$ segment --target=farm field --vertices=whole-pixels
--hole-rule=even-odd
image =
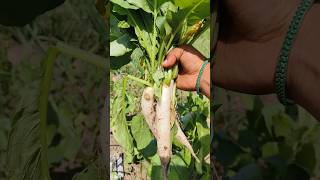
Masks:
[[[209,1],[178,1],[154,1],[154,4],[117,1],[111,1],[111,8],[110,25],[111,84],[110,110],[111,114],[110,131],[111,142],[110,152],[112,179],[185,179],[210,179],[210,117],[209,113],[210,103],[209,99],[198,95],[194,92],[181,91],[175,88],[176,69],[166,70],[161,67],[161,63],[171,47],[181,44],[189,44],[194,46],[208,58],[210,54],[210,31],[209,24],[210,20]],[[163,109],[167,98],[172,108]],[[168,95],[164,94],[169,86],[174,90]],[[186,138],[184,142],[178,138],[177,133]],[[150,106],[145,104],[151,97],[153,99]],[[169,113],[169,119],[163,118]],[[148,108],[155,109],[148,112]],[[152,95],[146,94],[152,91]],[[166,122],[170,123],[165,127]]]

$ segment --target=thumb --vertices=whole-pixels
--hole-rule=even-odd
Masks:
[[[166,57],[162,65],[163,65],[164,68],[170,68],[176,64],[180,59],[183,53],[183,49],[181,48],[175,48],[169,52]]]

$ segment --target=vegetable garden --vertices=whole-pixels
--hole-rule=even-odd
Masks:
[[[209,110],[210,104],[207,98],[192,93],[182,92],[176,89],[175,80],[179,71],[177,65],[172,69],[162,69],[162,63],[166,54],[172,47],[184,44],[192,44],[209,57],[210,37],[210,2],[206,0],[195,1],[191,0],[159,0],[147,1],[149,0],[134,1],[112,0],[110,20],[110,35],[111,75],[111,122],[110,126],[112,131],[111,137],[123,148],[125,165],[124,174],[120,175],[116,170],[112,170],[113,179],[130,174],[130,167],[134,164],[140,164],[147,177],[153,179],[187,179],[191,178],[210,179],[210,119]]]
[[[0,4],[0,23],[4,25],[19,25],[24,27],[14,27],[0,26],[0,179],[18,180],[25,179],[47,179],[102,180],[110,175],[112,179],[197,179],[263,180],[315,180],[320,178],[320,125],[314,118],[298,106],[284,107],[277,103],[276,96],[252,96],[214,88],[214,101],[193,92],[187,92],[177,89],[175,83],[179,66],[164,70],[161,65],[167,53],[174,47],[184,44],[192,45],[207,57],[212,57],[213,48],[217,39],[217,1],[201,0],[113,0],[109,1],[97,0],[95,6],[92,0],[46,1],[30,1],[21,3],[17,11],[6,11],[6,7],[14,8],[11,1],[5,1]],[[109,79],[104,68],[110,68],[110,104],[104,99],[109,99],[105,81]],[[110,105],[110,125],[106,119],[104,110]],[[210,3],[214,3],[213,16],[210,16]],[[6,16],[10,12],[19,12],[21,15]],[[106,65],[108,54],[111,56],[110,67]],[[110,148],[108,144],[108,124],[110,127]],[[110,149],[110,163],[108,159],[108,149]]]

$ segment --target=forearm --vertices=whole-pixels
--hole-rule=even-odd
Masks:
[[[289,95],[295,102],[303,107],[311,113],[318,119],[320,120],[320,56],[320,27],[319,23],[320,17],[320,4],[314,4],[312,8],[306,16],[303,23],[300,31],[298,34],[291,56],[292,57],[289,61],[288,76],[288,87]]]

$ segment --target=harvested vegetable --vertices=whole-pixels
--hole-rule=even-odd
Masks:
[[[112,68],[116,68],[125,64],[124,59],[131,59],[135,62],[137,70],[142,72],[143,76],[126,75],[128,78],[137,82],[145,86],[141,99],[141,112],[153,135],[157,141],[157,152],[160,158],[163,171],[163,178],[168,178],[168,169],[172,153],[172,143],[174,137],[183,145],[184,145],[196,160],[198,162],[200,161],[195,154],[191,145],[183,132],[177,119],[176,106],[176,85],[175,80],[178,74],[178,66],[168,70],[162,67],[162,63],[169,50],[175,46],[185,44],[190,44],[196,40],[198,36],[208,28],[208,18],[210,15],[210,0],[143,0],[139,1],[123,0],[111,0],[112,4],[111,26],[117,27],[111,29],[111,35],[110,54],[112,58],[111,63]]]

